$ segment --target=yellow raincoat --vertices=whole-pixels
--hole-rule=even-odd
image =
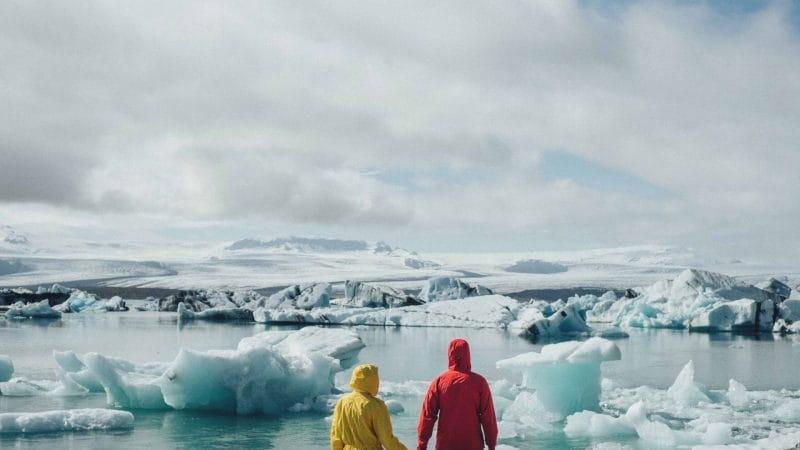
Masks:
[[[393,434],[392,427],[388,410],[384,402],[376,397],[379,385],[378,367],[370,364],[356,367],[352,374],[350,385],[353,389],[352,393],[346,395],[339,400],[335,408],[331,430],[331,450],[404,450],[408,450]]]

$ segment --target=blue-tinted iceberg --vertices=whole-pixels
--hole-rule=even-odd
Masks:
[[[61,317],[61,313],[50,307],[49,302],[47,299],[34,303],[28,303],[18,302],[12,305],[5,314],[5,317],[11,319],[53,319]]]
[[[134,416],[130,412],[105,409],[76,409],[72,410],[61,410],[30,413],[0,413],[0,434],[21,433],[36,433],[78,431],[91,431],[121,429],[129,429],[134,427]]]
[[[301,410],[311,407],[317,397],[333,394],[333,375],[342,369],[342,362],[354,357],[365,346],[358,335],[350,330],[308,327],[298,331],[288,332],[264,332],[241,340],[237,348],[232,350],[213,350],[202,352],[182,348],[174,362],[139,365],[93,353],[84,356],[85,367],[102,386],[107,395],[109,404],[117,407],[155,409],[199,409],[241,414],[258,414],[279,415],[288,410]],[[81,368],[76,362],[62,355],[62,367]]]
[[[673,280],[661,280],[650,286],[630,290],[631,294],[619,299],[607,294],[601,297],[587,296],[569,298],[567,304],[575,306],[578,311],[585,315],[587,322],[602,322],[629,328],[690,328],[696,331],[767,331],[772,330],[774,319],[787,318],[795,313],[792,303],[776,306],[765,291],[722,274],[694,269],[686,269]]]
[[[9,356],[5,355],[0,355],[0,382],[4,382],[10,380],[13,374],[14,370],[13,362]]]
[[[418,297],[427,302],[433,302],[445,300],[452,300],[478,296],[491,295],[492,291],[488,288],[477,284],[471,284],[454,277],[436,277],[428,280],[420,292]]]
[[[497,368],[523,373],[522,387],[533,391],[530,408],[541,409],[562,419],[568,415],[583,410],[599,410],[599,402],[601,389],[600,366],[603,361],[613,361],[621,359],[620,347],[610,341],[596,336],[583,342],[571,341],[543,346],[540,353],[532,352],[519,355],[515,357],[498,361]]]

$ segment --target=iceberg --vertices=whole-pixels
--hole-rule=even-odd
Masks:
[[[593,331],[591,327],[589,327],[581,316],[571,304],[562,308],[546,318],[541,318],[525,324],[521,325],[522,330],[520,336],[536,339],[544,337],[551,337],[569,334],[587,334]]]
[[[454,277],[436,277],[428,280],[420,292],[418,297],[427,302],[433,302],[445,300],[450,300],[461,299],[469,297],[490,295],[494,293],[489,288],[476,284],[471,284]]]
[[[10,380],[13,374],[14,370],[13,362],[9,356],[5,355],[0,355],[0,382],[4,382]]]
[[[604,338],[593,337],[583,342],[571,341],[543,346],[540,353],[532,352],[519,355],[512,358],[501,360],[496,363],[497,368],[519,372],[523,375],[522,386],[526,389],[535,391],[532,395],[537,403],[546,411],[558,417],[563,418],[578,411],[589,410],[598,411],[601,388],[601,377],[600,366],[602,362],[622,359],[618,345]]]
[[[116,311],[127,311],[128,309],[123,299],[119,296],[115,296],[105,301],[95,294],[75,289],[72,289],[67,300],[55,307],[56,310],[66,313],[97,312]]]
[[[99,409],[84,409],[60,410],[30,413],[0,413],[0,434],[21,433],[37,433],[75,431],[90,431],[134,428],[134,416],[131,412],[97,408]]]
[[[689,328],[693,331],[753,331],[757,329],[768,331],[773,328],[772,318],[773,310],[773,304],[771,300],[766,300],[759,302],[749,299],[742,299],[717,303],[708,310],[701,312],[689,321]]]
[[[272,309],[301,309],[308,310],[321,307],[329,307],[332,294],[332,289],[330,283],[315,283],[317,284],[299,285],[290,286],[270,296],[264,305],[256,305]]]
[[[213,308],[197,312],[193,312],[188,309],[184,303],[178,303],[177,314],[180,323],[181,322],[196,320],[221,321],[239,321],[250,322],[254,321],[253,311],[245,308]]]
[[[381,308],[344,308],[340,307],[320,308],[309,311],[299,310],[273,310],[259,308],[254,311],[255,322],[268,323],[329,324],[386,326],[438,327],[505,328],[515,320],[522,310],[516,300],[500,295],[492,295],[459,300],[442,301],[416,306],[410,306],[385,309]]]
[[[580,301],[570,299],[570,303],[575,305],[579,311],[584,311],[588,322],[603,322],[622,327],[635,328],[672,328],[677,329],[690,328],[694,331],[752,331],[756,329],[768,331],[773,327],[773,320],[777,315],[791,314],[791,306],[776,308],[765,291],[722,274],[694,269],[686,269],[673,280],[661,280],[648,287],[637,288],[631,295],[620,299],[604,299],[592,296]]]
[[[418,305],[423,303],[420,299],[402,292],[389,286],[383,285],[371,285],[357,281],[347,280],[345,283],[345,300],[341,305],[351,307],[367,307],[392,308],[411,305]]]
[[[28,318],[35,319],[55,319],[61,317],[61,313],[50,307],[49,301],[45,299],[35,303],[29,303],[17,302],[13,304],[5,314],[5,317],[9,319],[24,319]]]
[[[694,380],[694,366],[691,359],[684,367],[679,374],[673,384],[666,393],[676,402],[686,406],[696,406],[701,402],[711,403],[709,390],[702,384]]]
[[[99,382],[105,391],[110,405],[127,408],[162,409],[168,408],[210,410],[229,413],[278,415],[288,410],[306,410],[314,404],[314,398],[334,393],[333,375],[342,370],[343,362],[354,357],[365,346],[357,334],[349,330],[308,327],[294,332],[263,332],[241,340],[236,349],[200,351],[182,349],[172,363],[154,363],[139,365],[93,353],[84,356],[85,366]],[[74,369],[78,364],[62,355],[63,364]]]

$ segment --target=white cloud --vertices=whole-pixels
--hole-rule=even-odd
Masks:
[[[32,2],[0,5],[0,51],[7,62],[0,70],[1,210],[14,203],[38,202],[97,216],[156,214],[187,222],[221,219],[271,225],[351,227],[406,225],[421,236],[433,230],[481,230],[488,239],[543,229],[557,230],[556,239],[609,245],[653,241],[704,245],[710,229],[737,243],[740,252],[765,253],[765,249],[796,253],[800,243],[790,225],[799,220],[800,127],[800,35],[789,19],[791,5],[777,2],[753,13],[722,14],[706,3],[635,3],[602,11],[571,1],[496,4],[357,2],[242,2],[221,5],[172,2],[161,4],[99,2],[65,6]],[[539,152],[554,149],[570,152],[595,164],[634,175],[669,193],[659,199],[599,189],[538,171]],[[381,177],[384,173],[414,174],[413,188]]]

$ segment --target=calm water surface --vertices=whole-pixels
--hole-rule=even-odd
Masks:
[[[256,324],[228,324],[196,322],[180,327],[170,313],[123,313],[71,315],[61,320],[46,322],[0,320],[0,354],[10,355],[15,365],[15,375],[35,379],[55,379],[52,350],[72,350],[78,353],[94,352],[126,358],[139,363],[150,361],[171,361],[181,347],[199,350],[234,348],[241,338],[269,329],[287,329]],[[645,385],[667,388],[688,360],[694,360],[697,379],[713,389],[726,389],[730,378],[740,381],[751,390],[782,389],[800,390],[800,377],[796,377],[800,347],[792,340],[763,335],[758,338],[727,334],[712,335],[663,330],[633,331],[630,338],[616,341],[622,350],[623,360],[603,364],[604,376],[626,387]],[[71,433],[0,436],[0,448],[247,448],[306,449],[327,448],[329,424],[322,415],[312,413],[290,414],[280,418],[231,416],[198,412],[133,410],[136,420],[134,430],[119,432]],[[491,380],[504,378],[515,380],[515,375],[495,369],[495,360],[542,348],[503,330],[356,327],[367,346],[360,354],[358,361],[379,364],[383,381],[419,380],[428,382],[446,368],[446,346],[452,338],[463,337],[469,341],[473,352],[473,369]],[[72,408],[105,407],[105,395],[94,394],[86,397],[0,397],[0,412],[28,412]],[[396,433],[407,446],[413,447],[416,440],[416,423],[421,397],[398,397],[407,411],[392,418]],[[521,448],[584,448],[592,443],[586,440],[570,440],[563,436],[549,436],[538,441],[508,442]],[[337,384],[345,386],[350,372],[337,375]]]

